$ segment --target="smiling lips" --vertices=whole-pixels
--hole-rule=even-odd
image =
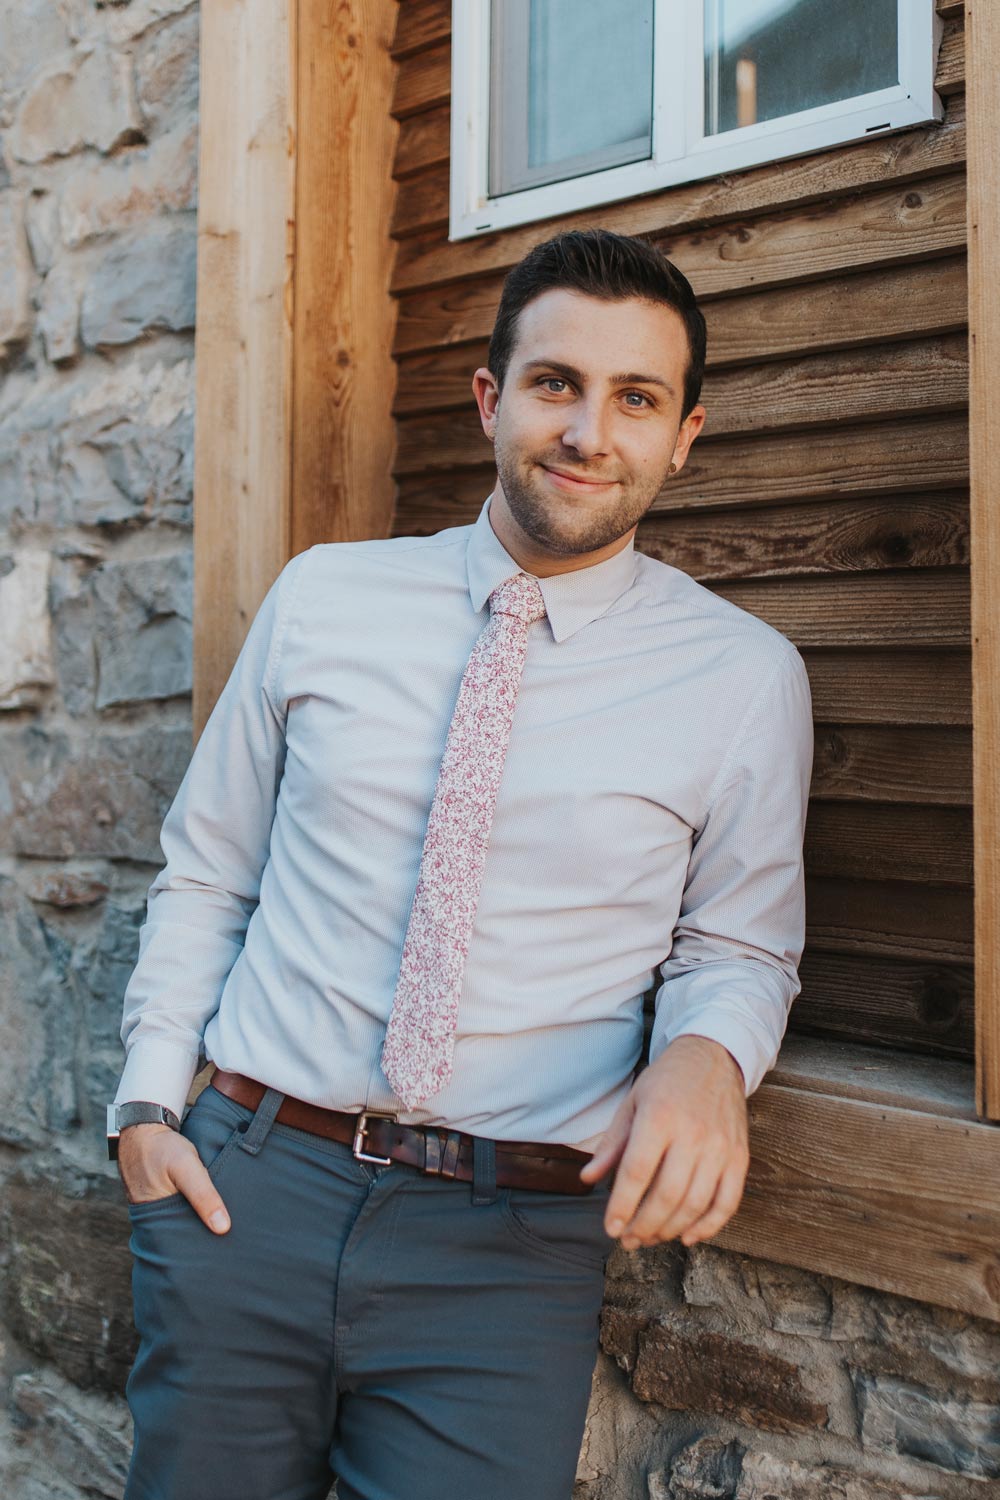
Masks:
[[[544,465],[540,465],[559,488],[581,492],[586,492],[608,487],[618,481],[599,481],[579,479],[572,475],[549,467]]]

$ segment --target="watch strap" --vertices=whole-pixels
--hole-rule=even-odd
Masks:
[[[107,1105],[107,1130],[109,1159],[117,1160],[119,1135],[122,1128],[141,1123],[163,1123],[178,1131],[180,1130],[180,1121],[177,1115],[167,1107],[151,1101],[129,1101],[118,1104]]]

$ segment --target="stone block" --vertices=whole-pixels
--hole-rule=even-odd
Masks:
[[[72,869],[65,866],[58,866],[53,868],[34,871],[27,879],[25,888],[32,901],[62,910],[75,909],[92,906],[104,900],[110,888],[107,879],[100,871],[92,869]]]
[[[33,325],[33,309],[31,295],[34,279],[34,272],[24,221],[24,201],[21,194],[12,189],[0,190],[0,266],[4,267],[0,281],[0,358],[7,353],[8,347],[27,341]]]
[[[66,464],[77,477],[67,474],[68,494],[66,521],[78,524],[103,525],[126,519],[190,527],[193,480],[194,369],[192,359],[182,359],[169,366],[158,360],[149,368],[136,367],[112,373],[75,406],[66,439]]]
[[[922,1483],[917,1490],[910,1483],[835,1464],[811,1464],[762,1451],[746,1453],[733,1500],[773,1500],[777,1497],[792,1497],[796,1500],[939,1500],[933,1489],[928,1489]]]
[[[57,1166],[49,1175],[25,1164],[6,1180],[3,1196],[3,1232],[7,1259],[3,1282],[6,1323],[14,1337],[28,1350],[47,1361],[82,1390],[122,1394],[137,1342],[132,1316],[131,1265],[128,1249],[130,1229],[124,1193],[114,1165],[108,1162],[106,1175],[90,1176]]]
[[[38,163],[53,157],[68,155],[88,145],[106,152],[120,145],[142,138],[142,119],[134,95],[130,57],[95,42],[68,52],[35,77],[23,96],[7,140],[14,159],[27,163]]]
[[[97,669],[94,635],[93,601],[89,583],[89,574],[93,565],[89,558],[71,554],[56,559],[53,569],[51,588],[51,610],[56,672],[63,705],[72,716],[91,715],[95,705]],[[103,462],[99,454],[93,453],[94,463],[103,470]]]
[[[132,0],[128,5],[117,5],[107,11],[104,26],[104,33],[111,42],[120,44],[141,36],[160,21],[190,9],[193,0]]]
[[[161,557],[106,563],[96,568],[89,579],[93,594],[98,672],[96,707],[189,694],[192,686],[192,654],[193,558],[190,550]]]
[[[199,65],[200,13],[197,7],[193,7],[174,21],[156,30],[135,52],[135,71],[138,102],[146,120],[158,130],[165,121],[196,112],[199,98]]]
[[[80,1115],[76,1081],[80,1034],[78,1001],[66,978],[69,951],[38,917],[30,902],[11,877],[0,874],[0,1011],[0,1035],[3,1039],[4,1068],[0,1069],[0,1143],[21,1148],[46,1144],[50,1131],[65,1132],[78,1126]]]
[[[1000,1409],[995,1402],[985,1402],[895,1378],[853,1371],[863,1446],[935,1465],[939,1468],[983,1479],[1000,1479]]]
[[[68,39],[63,7],[48,0],[19,0],[16,4],[0,5],[0,95],[13,95],[27,84],[33,73],[47,65],[53,56],[61,54],[66,46]]]
[[[8,526],[15,535],[31,527],[58,525],[62,506],[58,477],[58,440],[49,429],[19,430],[14,422],[0,425],[0,522]]]
[[[38,325],[43,341],[47,359],[54,364],[74,359],[80,351],[79,326],[82,295],[82,277],[78,268],[71,263],[61,262],[47,274],[42,286],[39,303]]]
[[[63,245],[73,248],[94,237],[141,226],[158,214],[195,209],[197,205],[198,151],[198,120],[187,120],[146,147],[136,147],[112,159],[83,161],[68,179],[59,200],[59,227]]]
[[[922,1382],[949,1384],[955,1377],[979,1384],[983,1393],[1000,1403],[1000,1325],[991,1320],[899,1296],[840,1283],[835,1288],[837,1308],[845,1308],[840,1319],[850,1325],[855,1340],[854,1363],[869,1373],[907,1376],[913,1373]]]
[[[600,1312],[600,1347],[608,1355],[615,1359],[622,1369],[629,1373],[634,1372],[639,1352],[639,1338],[650,1325],[651,1318],[626,1309],[605,1303]]]
[[[51,1372],[26,1372],[15,1377],[11,1389],[11,1403],[22,1429],[20,1447],[35,1449],[56,1480],[77,1485],[76,1494],[107,1500],[121,1500],[131,1455],[132,1437],[131,1418],[125,1403],[74,1390],[71,1384]]]
[[[194,215],[151,222],[144,230],[118,237],[96,264],[83,298],[81,321],[82,340],[90,349],[132,343],[149,330],[164,329],[175,331],[194,329],[197,251]]]
[[[160,726],[153,724],[116,733],[102,733],[79,740],[61,731],[49,732],[32,725],[6,735],[0,762],[0,837],[12,853],[41,858],[103,857],[163,863],[158,832],[192,754],[191,726]]]
[[[53,267],[59,248],[58,209],[58,199],[55,193],[35,188],[28,196],[25,203],[25,226],[31,254],[36,270],[43,275]]]
[[[743,1425],[779,1432],[819,1430],[828,1424],[828,1405],[811,1394],[797,1365],[755,1345],[680,1322],[654,1321],[638,1334],[638,1350],[632,1380],[633,1391],[639,1398],[671,1409],[716,1414]]]
[[[686,1302],[691,1306],[714,1307],[731,1316],[738,1325],[749,1326],[748,1319],[779,1332],[819,1338],[831,1337],[832,1296],[827,1278],[799,1269],[726,1251],[710,1245],[692,1246],[683,1283]]]
[[[71,962],[72,973],[79,989],[87,1049],[80,1061],[81,1089],[84,1096],[86,1117],[91,1120],[102,1119],[102,1111],[117,1089],[126,1058],[121,1038],[124,993],[139,954],[139,931],[146,914],[145,893],[127,903],[123,900],[108,900],[101,910],[101,921],[95,933],[75,950]]]
[[[116,485],[109,472],[106,456],[96,444],[81,443],[64,447],[60,472],[63,482],[64,514],[83,526],[101,526],[116,525],[135,519],[136,507],[131,498]]]
[[[49,608],[49,584],[51,557],[47,549],[26,547],[0,558],[0,710],[39,706],[54,679]]]
[[[725,1441],[714,1436],[703,1436],[684,1446],[671,1462],[668,1474],[650,1474],[648,1485],[650,1500],[700,1500],[733,1500],[739,1479],[744,1448],[738,1441]]]

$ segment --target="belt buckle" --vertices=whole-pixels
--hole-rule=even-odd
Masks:
[[[364,1139],[370,1118],[381,1118],[395,1122],[397,1117],[395,1113],[375,1111],[363,1111],[359,1114],[352,1147],[352,1154],[358,1160],[384,1165],[391,1164],[392,1158],[373,1155],[363,1151]]]

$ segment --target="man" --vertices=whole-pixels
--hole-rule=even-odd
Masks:
[[[597,230],[564,234],[534,248],[506,279],[488,357],[472,384],[498,476],[474,523],[429,535],[314,546],[291,560],[267,594],[162,827],[166,867],[155,880],[124,1007],[119,1163],[131,1215],[135,1317],[142,1340],[127,1388],[136,1438],[125,1500],[320,1500],[337,1474],[339,1500],[567,1500],[572,1488],[596,1355],[605,1262],[612,1247],[709,1239],[738,1208],[748,1164],[746,1100],[775,1059],[794,995],[804,932],[802,846],[813,745],[809,685],[799,652],[773,628],[633,547],[637,523],[684,464],[703,423],[704,322],[686,279],[649,243]],[[643,993],[660,973],[648,1066],[640,1070]],[[176,1129],[193,1078],[204,1057],[219,1069]]]

